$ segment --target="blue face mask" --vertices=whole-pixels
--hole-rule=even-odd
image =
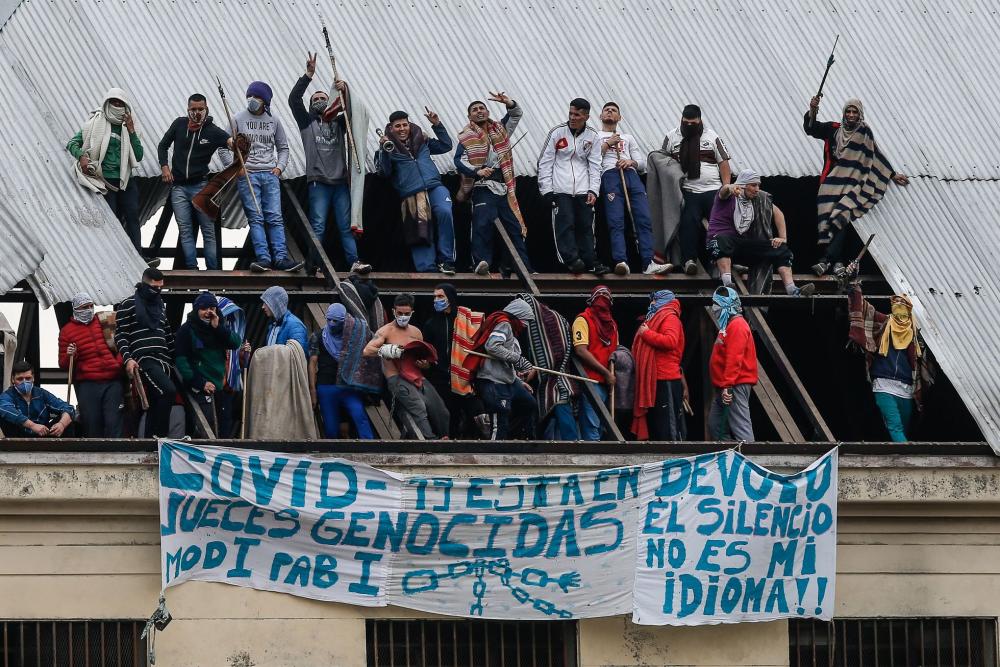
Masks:
[[[20,393],[24,395],[29,395],[33,388],[33,381],[24,381],[16,384],[16,390]]]
[[[247,99],[247,108],[251,113],[255,114],[259,112],[263,106],[263,103],[257,98],[252,97]]]
[[[446,299],[435,299],[433,302],[434,310],[437,312],[443,312],[447,309],[449,305],[449,301]]]

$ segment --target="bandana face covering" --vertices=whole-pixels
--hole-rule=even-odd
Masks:
[[[311,102],[310,106],[310,110],[314,113],[318,114],[322,114],[326,110],[329,105],[329,100],[325,98],[321,98],[315,100]]]
[[[901,324],[908,324],[910,320],[910,310],[904,304],[896,304],[892,306],[891,312],[894,319]]]
[[[449,304],[448,299],[436,299],[433,301],[433,305],[436,312],[444,312],[448,308]]]
[[[93,307],[77,309],[73,310],[73,318],[82,324],[89,324],[92,320],[94,316],[94,311]]]
[[[203,110],[195,110],[193,111],[188,111],[188,125],[189,129],[196,129],[203,124],[207,116],[207,111]]]
[[[118,125],[123,124],[127,109],[124,107],[117,107],[107,104],[104,113],[110,123]]]

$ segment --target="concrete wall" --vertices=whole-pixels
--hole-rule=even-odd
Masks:
[[[155,606],[160,586],[155,461],[146,455],[57,455],[0,453],[0,619],[146,618]],[[837,592],[837,616],[1000,616],[1000,471],[994,459],[842,457]],[[175,620],[157,639],[157,664],[173,666],[222,665],[235,667],[364,665],[364,618],[419,618],[427,615],[400,609],[365,609],[216,584],[191,582],[169,590],[168,603]],[[580,667],[640,665],[771,666],[788,665],[786,622],[683,628],[638,627],[623,617],[579,621]],[[599,457],[557,457],[515,466],[506,457],[470,456],[456,464],[452,458],[358,457],[362,461],[402,471],[443,472],[460,475],[596,468],[622,464]],[[806,459],[759,457],[759,463],[778,469],[804,467]]]

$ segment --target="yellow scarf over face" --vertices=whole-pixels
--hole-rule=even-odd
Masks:
[[[887,357],[891,338],[892,348],[902,350],[907,348],[914,341],[916,333],[916,325],[912,313],[912,302],[906,296],[895,296],[890,299],[891,307],[891,313],[881,338],[879,348],[879,354]],[[916,356],[921,357],[920,347],[918,343],[915,347]]]

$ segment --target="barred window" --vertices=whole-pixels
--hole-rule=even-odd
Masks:
[[[409,620],[388,620],[368,619],[366,623],[367,667],[577,667],[577,627],[575,621]]]
[[[146,666],[146,642],[139,638],[145,621],[127,620],[83,620],[75,621],[33,620],[2,620],[0,624],[0,667],[13,667],[142,667]]]
[[[873,618],[869,619],[835,619],[831,622],[812,620],[792,620],[789,625],[790,667],[915,667],[997,667],[997,619],[973,618]]]

